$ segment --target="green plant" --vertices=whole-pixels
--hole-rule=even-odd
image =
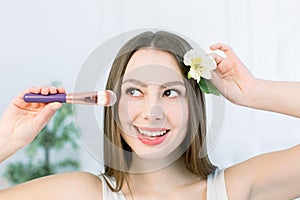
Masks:
[[[77,132],[75,124],[73,120],[73,112],[71,104],[65,104],[59,109],[51,120],[41,131],[31,144],[26,148],[25,153],[27,157],[17,162],[8,164],[6,171],[5,170],[4,175],[12,184],[16,184],[40,177],[53,174],[65,170],[79,170],[79,162],[75,159],[77,158],[78,142]],[[62,152],[68,152],[67,155]],[[57,83],[53,83],[53,85],[57,85]],[[73,158],[69,158],[70,154]]]

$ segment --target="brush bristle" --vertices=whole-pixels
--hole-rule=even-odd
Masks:
[[[97,104],[100,105],[107,106],[111,106],[115,104],[117,99],[117,98],[114,92],[110,90],[107,90],[103,91],[99,91],[98,93]]]

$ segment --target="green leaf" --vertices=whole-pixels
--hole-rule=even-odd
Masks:
[[[191,79],[191,75],[190,70],[187,75],[188,79]]]
[[[207,79],[201,78],[199,83],[198,83],[200,87],[200,88],[204,93],[217,95],[218,97],[220,94],[220,93],[216,87],[209,81]]]

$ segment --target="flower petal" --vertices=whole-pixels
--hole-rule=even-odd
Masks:
[[[214,60],[213,60],[208,56],[204,56],[202,60],[202,61],[201,65],[207,67],[207,69],[212,70],[216,69],[216,64]]]
[[[211,70],[215,70],[217,68],[217,64],[215,60],[212,56],[208,54],[209,55],[207,55],[210,60],[212,61],[213,65],[213,69]]]
[[[193,79],[197,80],[197,82],[199,82],[201,77],[201,74],[194,68],[190,68],[190,74]]]
[[[190,68],[190,76],[194,79],[198,78],[197,77],[197,72],[194,68]]]
[[[202,77],[206,79],[211,79],[212,77],[210,71],[211,70],[203,70],[201,74]]]
[[[197,81],[197,83],[199,83],[201,79],[201,76],[198,76]]]
[[[192,60],[195,56],[194,57],[195,53],[194,55],[194,50],[193,49],[189,50],[189,51],[185,53],[184,58],[184,64],[188,66],[190,66],[192,64]]]

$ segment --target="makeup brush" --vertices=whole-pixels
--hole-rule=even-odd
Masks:
[[[55,94],[50,94],[46,95],[29,93],[25,94],[23,98],[25,102],[32,103],[44,103],[57,102],[75,104],[95,105],[106,106],[110,106],[114,105],[117,99],[117,98],[114,92],[110,90],[104,90],[106,91],[88,92],[73,93],[67,94],[61,94],[63,93]]]

